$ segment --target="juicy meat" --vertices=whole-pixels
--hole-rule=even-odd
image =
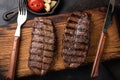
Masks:
[[[67,65],[67,67],[75,68],[81,65],[84,61],[86,57],[87,51],[88,53],[89,41],[89,22],[90,24],[89,18],[87,13],[75,12],[73,13],[72,13],[67,22],[66,29],[65,27],[65,32],[63,42],[63,47],[62,52],[64,60]]]
[[[32,35],[32,40],[30,49],[29,64],[30,69],[35,73],[39,75],[42,75],[46,73],[50,66],[53,60],[54,52],[55,49],[54,48],[55,44],[54,46],[55,41],[54,28],[50,19],[44,18],[35,18],[34,23]]]

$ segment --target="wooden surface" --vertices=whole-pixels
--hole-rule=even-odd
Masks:
[[[30,75],[34,74],[33,73],[28,67],[28,63],[29,49],[31,41],[31,37],[32,29],[33,20],[30,20],[26,22],[26,23],[22,28],[22,34],[20,44],[19,55],[17,65],[17,72],[16,76],[20,77]],[[14,35],[16,27],[16,23],[14,24],[13,24],[5,26],[1,26],[0,29],[0,72],[2,72],[1,75],[2,73],[5,77],[7,74],[7,73],[9,66],[10,60],[10,56],[12,52],[13,41],[14,39]],[[92,10],[87,10],[87,12],[91,14],[90,34],[91,35],[90,40],[90,46],[87,58],[85,64],[92,62],[94,60],[98,44],[100,36],[104,21],[105,15],[105,13],[100,11],[99,9],[94,9]],[[57,45],[56,56],[55,56],[53,64],[50,70],[58,70],[65,69],[65,67],[63,59],[61,56],[62,41],[64,30],[66,23],[67,17],[68,19],[69,14],[62,14],[60,15],[49,17],[50,18],[54,21],[57,38]],[[103,53],[104,54],[102,58],[102,60],[107,60],[116,58],[120,58],[120,53],[119,55],[120,49],[120,41],[119,37],[116,22],[114,17],[112,22],[111,27],[108,28],[108,32],[106,41]]]

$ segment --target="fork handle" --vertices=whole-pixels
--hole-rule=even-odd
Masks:
[[[7,77],[6,76],[6,80],[14,80],[15,72],[17,59],[19,46],[20,36],[15,36],[14,39],[13,47],[11,56],[10,65]]]

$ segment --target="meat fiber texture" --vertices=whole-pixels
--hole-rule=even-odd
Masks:
[[[62,51],[61,53],[66,67],[73,68],[75,68],[81,65],[85,61],[89,46],[89,23],[90,23],[88,14],[86,13],[82,13],[78,11],[79,12],[73,12],[67,20],[67,25],[65,25],[64,33],[64,37],[62,41]],[[29,66],[32,71],[36,74],[40,75],[44,75],[49,69],[52,65],[52,61],[54,60],[55,50],[55,45],[57,41],[55,34],[56,34],[54,29],[54,25],[52,24],[52,20],[51,20],[48,18],[38,17],[40,18],[35,18],[33,27],[32,38],[30,49],[29,62]]]
[[[64,60],[67,67],[71,68],[75,68],[81,65],[85,61],[89,46],[89,23],[90,23],[88,14],[86,13],[77,12],[73,12],[69,18],[68,17],[67,24],[65,30],[63,42],[62,55]]]
[[[43,75],[47,72],[50,67],[50,66],[52,63],[55,50],[55,40],[54,27],[51,20],[46,18],[35,18],[33,27],[32,38],[30,49],[29,60],[28,65],[33,72],[38,75]]]

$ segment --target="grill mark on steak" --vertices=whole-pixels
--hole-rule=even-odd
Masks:
[[[68,36],[73,37],[74,35],[70,33],[68,33],[66,31],[65,35]]]
[[[77,22],[71,19],[70,18],[69,23],[77,24]]]
[[[41,35],[34,33],[32,34],[34,35],[38,35],[40,37],[45,37],[51,39],[55,38],[53,36]]]
[[[39,43],[43,44],[44,43],[41,41],[31,40],[37,43]],[[54,43],[43,42],[46,44],[49,45],[54,45]]]
[[[38,25],[37,26],[38,27],[33,27],[33,31],[35,31],[35,29],[39,29],[37,30],[42,31],[44,30],[49,32],[53,32],[52,31],[51,27],[45,25],[41,25],[43,26],[41,27],[38,26],[40,24],[37,24],[34,26]],[[42,28],[45,27],[46,27],[46,29]]]
[[[68,20],[67,23],[64,35],[63,44],[62,55],[63,53],[63,58],[65,62],[68,66],[66,67],[70,67],[73,68],[77,67],[85,61],[83,60],[85,60],[88,49],[89,43],[89,21],[90,23],[88,16],[88,14],[86,13],[75,12],[72,14],[71,15]]]
[[[36,61],[42,61],[42,59],[41,55],[36,55],[32,54],[34,55],[30,56],[30,61],[32,59],[33,60],[34,59]]]
[[[75,28],[70,26],[66,26],[67,29],[75,30]]]
[[[87,40],[88,38],[88,36],[86,35],[77,35],[76,38],[80,38],[84,40]]]
[[[53,25],[44,21],[40,21],[38,22],[45,24],[43,25],[51,26]]]
[[[75,17],[80,18],[81,16],[81,12],[75,12],[71,14],[71,17]]]
[[[80,38],[86,40],[84,39],[88,39],[88,36],[83,34],[84,35],[77,35],[76,38]],[[66,31],[65,35],[68,36],[73,37],[74,35],[75,34],[67,33]]]
[[[39,18],[39,21],[37,20],[35,25],[37,24],[49,26],[52,26],[52,24],[48,22],[51,22],[48,20],[45,22],[44,20],[40,20]],[[32,26],[36,28],[37,27],[39,26],[34,26]]]
[[[37,48],[37,49],[40,49],[43,48],[43,43],[38,43],[38,42],[32,42],[31,48]],[[46,50],[47,49],[49,51],[51,50],[51,51],[54,51],[53,47],[54,48],[54,46],[53,45],[49,45],[44,47],[44,50]],[[47,44],[46,45],[47,45]]]
[[[40,65],[41,63],[39,65],[39,62],[35,62],[31,61],[29,63],[30,68],[35,68],[39,69],[40,72],[42,70],[40,69],[45,70],[46,70],[46,72],[49,67],[49,64]],[[33,64],[35,65],[32,65]],[[42,67],[39,67],[40,66]]]
[[[77,47],[74,47],[70,46],[68,43],[64,45],[68,45],[63,47],[65,50],[69,50],[69,51],[73,50],[78,51],[85,51],[86,50],[85,47],[86,46],[88,45],[81,44],[81,46],[79,45],[74,45]],[[73,46],[75,43],[72,43]]]
[[[88,29],[84,28],[78,28],[79,31],[84,32],[88,32]]]
[[[69,57],[70,56],[75,58],[76,57],[80,57],[84,58],[85,56],[82,54],[76,54],[78,55],[74,54],[63,53],[64,55]]]
[[[33,61],[29,61],[29,66],[35,66],[39,68],[41,68],[41,66],[42,64],[38,62]]]
[[[78,24],[69,23],[66,27],[66,28],[70,28],[69,27],[74,30],[77,28],[75,26]]]
[[[77,28],[77,31],[78,30],[82,32],[88,32],[88,29],[84,28]],[[70,28],[71,31],[76,29],[75,27],[70,26],[66,26],[66,27],[69,31]]]
[[[76,38],[80,38],[85,40],[89,38],[88,37],[87,34],[86,34],[82,32],[78,32],[78,35],[76,35]],[[66,36],[70,36],[70,37],[74,36],[73,31],[72,33],[70,32],[66,32],[65,34]]]
[[[30,46],[30,54],[35,53],[33,54],[41,55],[39,54],[43,52],[42,51],[36,48],[31,48]]]
[[[75,43],[77,45],[82,45],[80,44],[88,45],[88,42],[75,42],[71,40],[64,40],[65,43]]]
[[[32,42],[31,44],[31,48],[39,48],[37,47],[42,48],[43,48],[43,44],[36,42]]]
[[[76,22],[80,19],[77,17],[75,17],[71,15],[71,17],[69,19],[68,23],[77,24],[79,22]]]
[[[34,26],[34,30],[33,33],[35,30],[36,29],[40,31],[44,30],[45,29],[37,27],[35,28]],[[47,29],[46,28],[45,31],[53,33],[51,30]]]
[[[32,41],[37,42],[43,42],[43,37],[41,37],[38,35],[34,35]],[[52,44],[53,43],[54,45],[55,40],[53,40],[48,37],[46,37],[46,40],[45,38],[44,43],[47,43],[50,44],[48,43]]]
[[[53,36],[54,35],[52,31],[52,33],[49,31],[47,31],[44,29],[40,31],[36,29],[35,30],[34,32],[33,30],[33,34],[41,35],[45,35],[44,34],[43,32],[44,30],[47,35],[48,36]],[[49,35],[49,34],[50,34],[51,35]]]
[[[54,50],[46,49],[34,47],[30,47],[32,48],[36,48],[40,50],[43,50],[49,52],[54,52]]]
[[[65,43],[66,41],[76,43],[76,44],[79,43],[83,42],[87,44],[88,42],[89,44],[89,40],[87,40],[81,39],[80,41],[79,37],[77,42],[74,42],[73,38],[74,40],[74,36],[66,36],[67,39],[64,40]]]
[[[33,28],[31,44],[30,51],[29,62],[29,66],[31,70],[35,73],[39,75],[41,75],[45,74],[48,70],[53,60],[54,53],[55,49],[54,50],[55,46],[54,48],[55,44],[55,41],[54,28],[51,20],[46,18],[35,18]]]
[[[82,58],[80,57],[73,58],[71,57],[70,59],[71,63],[79,63],[77,64],[81,63]],[[66,60],[64,61],[68,62],[70,61]],[[75,56],[74,55],[74,57],[75,57]]]
[[[50,65],[49,64],[51,63],[47,62],[42,62],[42,60],[40,61],[41,60],[29,59],[29,61],[41,63]],[[51,60],[50,59],[50,61],[51,61]]]
[[[44,55],[44,57],[49,58],[53,58],[53,55],[52,57],[49,53],[48,55]],[[35,53],[30,53],[33,55],[41,56],[41,54],[39,55]],[[50,55],[50,56],[49,57],[49,55]]]
[[[86,49],[76,48],[75,48],[68,46],[64,46],[63,48],[68,50],[71,51],[73,50],[78,51],[86,51]]]

